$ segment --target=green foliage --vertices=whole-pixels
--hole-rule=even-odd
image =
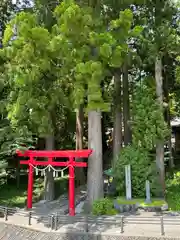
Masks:
[[[0,47],[2,43],[2,38],[5,28],[6,25],[10,19],[13,15],[15,10],[15,4],[14,6],[11,0],[1,0],[0,5],[0,27],[1,25],[0,34]]]
[[[176,74],[175,75],[177,83],[180,83],[180,56],[178,56],[177,59],[176,58],[178,65],[177,63],[176,70]]]
[[[102,95],[101,83],[109,74],[107,70],[110,67],[122,67],[124,57],[130,50],[127,44],[127,40],[133,36],[141,34],[138,27],[131,30],[131,26],[133,19],[132,11],[127,9],[120,12],[119,17],[105,24],[102,18],[93,14],[93,9],[80,6],[73,1],[62,1],[54,10],[55,25],[50,28],[39,23],[39,18],[38,13],[22,12],[16,15],[8,24],[5,31],[3,41],[5,47],[1,54],[6,57],[4,76],[8,79],[10,87],[7,106],[8,118],[13,128],[20,128],[25,125],[30,132],[35,132],[42,137],[55,131],[56,123],[54,123],[52,115],[61,116],[62,106],[68,108],[72,105],[75,110],[81,103],[87,102],[86,110],[99,109],[102,111],[109,111],[110,107],[110,103],[105,100]],[[12,40],[13,34],[16,34],[16,38]]]
[[[108,198],[105,198],[101,199],[94,201],[92,209],[92,213],[95,215],[116,215],[117,213],[118,212],[114,209],[113,200]]]
[[[140,148],[136,146],[126,146],[121,152],[121,153],[117,159],[113,168],[114,176],[116,182],[117,190],[119,194],[119,196],[124,196],[125,194],[125,165],[131,164],[132,191],[133,197],[144,197],[145,195],[145,181],[148,179],[151,183],[151,187],[153,195],[154,193],[154,189],[152,189],[154,185],[155,179],[156,181],[156,176],[154,171],[155,167],[153,162],[151,162],[151,158],[149,156],[149,152],[144,149]]]
[[[0,186],[1,195],[0,198],[0,205],[11,207],[24,207],[27,199],[27,188],[28,180],[27,175],[22,175],[20,184],[19,189],[17,189],[16,182],[14,179],[9,177],[9,184],[5,183],[1,185],[0,183]],[[33,202],[37,202],[42,198],[44,190],[44,182],[43,178],[36,178],[34,182],[33,198]],[[55,180],[55,190],[56,196],[54,197],[58,198],[61,194],[63,194],[67,191],[68,183],[68,178],[59,178]]]
[[[51,113],[59,100],[62,99],[63,93],[58,98],[58,94],[62,91],[56,87],[55,89],[56,81],[51,81],[53,74],[49,72],[53,70],[49,56],[50,52],[48,49],[48,45],[50,40],[50,35],[47,29],[39,26],[35,15],[22,12],[15,17],[9,24],[4,36],[4,43],[8,44],[12,37],[9,33],[13,28],[15,22],[16,26],[17,35],[16,39],[11,42],[11,46],[7,46],[4,51],[11,64],[6,65],[6,73],[9,77],[9,82],[11,89],[9,96],[7,108],[8,112],[8,117],[14,129],[15,128],[20,128],[24,126],[28,127],[28,129],[43,135],[44,134],[52,133],[52,120]]]
[[[0,186],[1,195],[0,199],[0,203],[1,205],[5,205],[9,207],[24,207],[26,202],[27,196],[27,179],[22,179],[25,181],[21,181],[19,189],[17,189],[16,182],[14,178],[12,181],[12,185],[10,181],[9,180],[9,184],[5,183],[1,185]],[[37,202],[40,198],[43,192],[43,179],[35,179],[34,185],[33,198],[33,202]],[[24,176],[21,177],[24,178]]]
[[[166,192],[166,197],[168,204],[170,210],[175,211],[180,211],[180,172],[178,171],[174,173],[173,176],[168,178],[166,182],[167,189]]]
[[[64,69],[70,69],[71,64],[71,72],[75,73],[73,77],[74,87],[73,92],[75,109],[84,101],[86,95],[88,101],[87,110],[94,109],[100,109],[103,111],[108,111],[110,104],[104,101],[101,90],[100,83],[107,75],[107,70],[108,66],[121,67],[123,61],[123,57],[128,51],[128,47],[126,43],[127,40],[131,34],[131,26],[133,15],[131,11],[127,10],[120,12],[119,17],[120,18],[110,21],[105,26],[102,19],[93,14],[93,9],[79,6],[73,1],[67,2],[69,3],[63,2],[55,9],[55,16],[58,24],[54,26],[54,34],[57,35],[64,34],[60,37],[55,36],[52,40],[53,51],[62,55],[63,55]],[[67,50],[70,53],[67,57]],[[61,52],[60,52],[61,45],[62,47]],[[72,44],[68,44],[69,41]]]
[[[132,176],[132,181],[133,197],[144,197],[145,193],[145,181],[149,179],[151,186],[152,194],[155,195],[160,191],[160,187],[157,183],[157,176],[154,158],[151,157],[150,153],[155,147],[157,141],[166,139],[170,133],[164,120],[163,115],[160,110],[156,100],[155,94],[150,87],[146,86],[144,83],[136,87],[132,104],[132,115],[133,117],[131,122],[132,130],[132,137],[133,135],[132,145],[126,147],[122,150],[120,155],[115,164],[114,169],[115,178],[117,182],[117,189],[120,195],[125,194],[125,181],[124,183],[125,175],[125,165],[131,164]]]
[[[20,129],[22,130],[17,131],[13,129],[9,126],[8,126],[0,129],[0,159],[2,159],[6,156],[11,156],[15,154],[17,149],[22,150],[26,150],[30,148],[33,149],[36,143],[36,141],[37,139],[33,136],[32,135],[25,126]]]
[[[132,113],[133,117],[132,121],[133,143],[135,145],[141,148],[144,148],[146,151],[151,150],[155,147],[157,140],[164,140],[169,136],[170,132],[164,120],[164,117],[160,110],[160,109],[155,97],[155,93],[150,88],[143,84],[141,86],[136,88],[133,100],[132,107]]]
[[[15,167],[17,163],[17,159],[15,158],[17,149],[21,150],[22,151],[26,150],[30,148],[33,149],[36,144],[36,137],[31,135],[33,134],[29,132],[27,128],[26,129],[24,125],[21,129],[15,129],[11,128],[9,121],[0,119],[0,172],[6,171],[8,167],[13,168]]]
[[[83,103],[87,111],[93,109],[104,111],[109,111],[111,103],[104,98],[108,87],[104,88],[105,92],[102,94],[101,83],[108,85],[110,81],[110,68],[121,68],[128,56],[130,67],[135,62],[141,72],[154,74],[151,68],[152,64],[154,70],[154,61],[157,51],[173,53],[177,34],[171,29],[172,9],[169,4],[164,10],[164,2],[160,3],[160,9],[157,4],[151,4],[148,0],[146,4],[141,0],[134,1],[130,0],[121,2],[114,6],[112,2],[106,1],[108,9],[102,11],[101,17],[94,13],[94,8],[88,8],[84,4],[80,5],[73,1],[63,1],[54,9],[55,4],[50,1],[38,1],[33,14],[22,12],[9,22],[6,28],[3,39],[4,49],[0,51],[0,89],[4,88],[5,93],[2,97],[0,107],[1,121],[0,125],[2,133],[0,139],[3,154],[12,154],[17,147],[33,145],[33,133],[43,137],[48,134],[58,132],[57,138],[61,138],[60,143],[70,140],[67,144],[72,148],[75,129],[67,127],[74,124],[75,119],[74,115],[68,113]],[[169,132],[157,105],[155,95],[144,85],[137,88],[133,96],[132,115],[133,146],[125,148],[123,154],[119,159],[118,174],[124,174],[124,164],[132,164],[133,169],[135,195],[141,196],[145,177],[150,179],[153,174],[151,162],[148,151],[153,149],[157,140],[165,139]],[[136,11],[132,12],[128,7],[132,7],[134,3]],[[157,17],[153,14],[156,7],[158,7]],[[131,69],[130,73],[138,72],[137,69]],[[6,19],[3,23],[9,21],[9,12]],[[178,79],[179,69],[177,68],[176,74]],[[143,179],[143,186],[138,179]],[[136,57],[138,53],[142,59]],[[69,130],[67,134],[65,129]]]

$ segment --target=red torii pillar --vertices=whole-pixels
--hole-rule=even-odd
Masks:
[[[64,167],[68,166],[69,168],[69,215],[74,217],[75,213],[75,180],[74,167],[87,167],[87,163],[83,162],[77,162],[76,163],[75,158],[88,158],[89,156],[92,152],[92,150],[76,150],[48,151],[28,150],[23,153],[18,150],[17,151],[18,156],[25,157],[29,157],[29,160],[24,160],[20,161],[20,165],[21,164],[29,165],[28,181],[27,202],[27,208],[30,209],[32,208],[33,186],[33,173],[34,171],[33,166],[49,166],[47,165],[56,166],[64,166]],[[52,159],[57,157],[69,158],[68,159],[70,160],[66,162],[56,162]],[[48,158],[48,161],[36,161],[35,158],[36,158],[39,157]]]

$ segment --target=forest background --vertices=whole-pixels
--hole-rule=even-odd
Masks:
[[[104,195],[103,180],[103,171],[112,167],[116,184],[116,194],[124,196],[124,166],[130,163],[132,170],[132,188],[134,197],[144,197],[145,179],[150,181],[153,196],[160,196],[169,199],[169,205],[179,209],[178,203],[179,189],[178,155],[173,147],[171,139],[171,120],[180,114],[179,102],[180,90],[180,47],[179,2],[167,0],[160,1],[150,0],[106,0],[68,1],[41,0],[13,2],[9,0],[2,0],[0,4],[0,92],[0,150],[1,188],[4,194],[0,203],[21,204],[25,197],[25,183],[26,175],[24,171],[20,171],[19,160],[14,152],[18,149],[84,149],[89,148],[93,150],[93,154],[89,157],[87,174],[81,169],[76,170],[76,186],[87,183],[88,197],[91,206],[95,200],[102,199]],[[66,181],[58,183],[58,188],[51,172],[47,171],[44,179],[38,178],[35,186],[38,197],[43,195],[46,200],[52,200],[66,189]],[[14,179],[19,190],[14,187]]]

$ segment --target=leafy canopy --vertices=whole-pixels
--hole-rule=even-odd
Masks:
[[[87,110],[93,109],[108,110],[110,104],[103,99],[100,85],[102,81],[108,73],[110,67],[120,67],[123,63],[124,56],[128,53],[129,47],[127,43],[128,38],[138,36],[142,30],[139,26],[132,29],[131,24],[133,20],[133,15],[129,9],[119,13],[119,18],[111,21],[107,24],[104,23],[102,18],[95,16],[92,8],[81,7],[73,1],[64,1],[54,10],[54,15],[56,22],[51,31],[47,29],[39,23],[38,18],[36,14],[22,12],[15,17],[7,26],[4,34],[3,43],[5,47],[3,51],[7,59],[6,67],[6,71],[11,89],[8,101],[8,116],[13,126],[20,127],[25,125],[30,129],[39,133],[47,135],[53,131],[52,112],[57,111],[62,104],[73,103],[73,108],[77,108],[87,98]]]

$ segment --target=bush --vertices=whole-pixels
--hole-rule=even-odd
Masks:
[[[116,183],[116,185],[119,196],[125,196],[125,165],[131,164],[131,171],[132,191],[133,197],[145,197],[145,181],[148,180],[151,182],[151,191],[154,195],[155,191],[154,185],[158,183],[157,182],[155,167],[154,163],[151,160],[147,151],[141,149],[134,146],[127,146],[122,150],[120,155],[117,159],[114,167],[113,168],[114,176]]]
[[[93,215],[113,215],[117,214],[117,211],[114,209],[113,200],[108,198],[104,198],[102,199],[101,199],[94,201],[92,211]]]
[[[179,171],[175,173],[174,173],[173,177],[168,179],[166,182],[167,189],[166,192],[166,199],[168,203],[169,209],[175,211],[180,211],[180,173]]]

